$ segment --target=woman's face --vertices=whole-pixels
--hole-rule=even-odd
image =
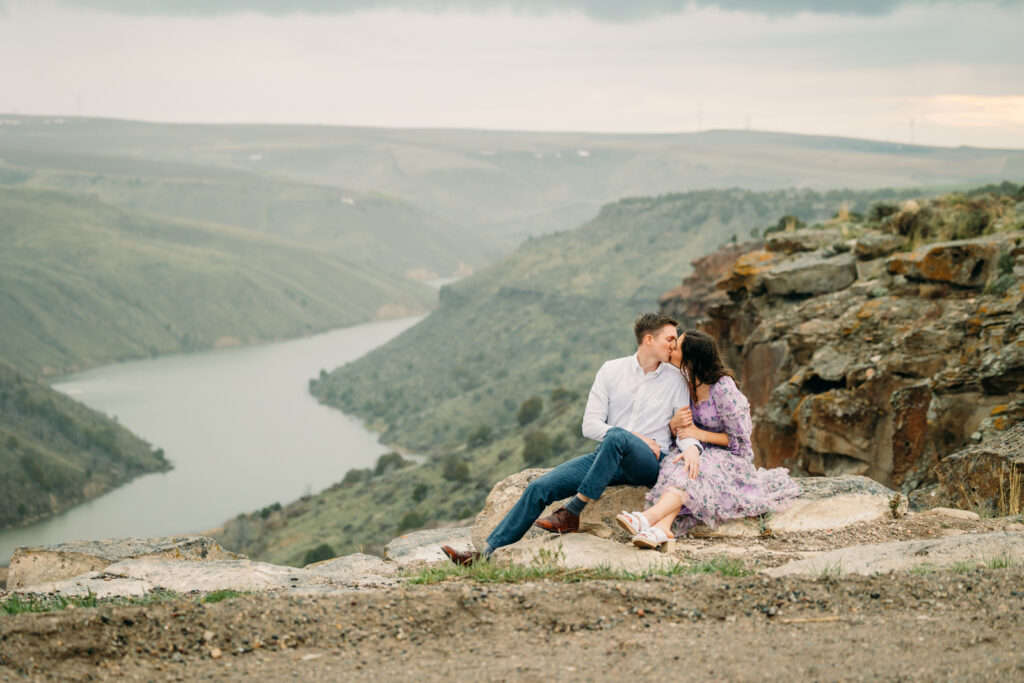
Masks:
[[[670,356],[670,363],[677,367],[682,367],[682,345],[685,334],[677,339]]]

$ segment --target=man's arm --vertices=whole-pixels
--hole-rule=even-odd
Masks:
[[[598,441],[603,441],[608,431],[612,426],[607,423],[609,398],[606,380],[608,373],[606,362],[599,370],[590,391],[582,422],[582,433],[584,437]]]

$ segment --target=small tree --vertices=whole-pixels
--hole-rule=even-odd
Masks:
[[[469,435],[467,441],[467,446],[472,447],[479,446],[487,443],[491,440],[492,434],[492,430],[490,426],[483,424],[478,424]]]
[[[336,554],[333,548],[328,543],[321,543],[321,544],[307,551],[303,559],[303,565],[307,565],[329,559],[334,558]]]
[[[533,430],[526,435],[523,451],[523,459],[526,464],[531,465],[535,465],[541,463],[550,455],[552,448],[551,441],[547,434],[540,430]]]
[[[469,480],[470,476],[469,467],[467,463],[459,459],[455,456],[448,456],[444,461],[442,472],[442,476],[448,481],[464,483]]]
[[[429,492],[430,487],[424,482],[420,482],[413,488],[412,497],[413,501],[420,502],[425,499]]]
[[[390,470],[399,469],[411,463],[407,462],[398,452],[390,452],[379,457],[374,470],[374,476],[379,476]]]
[[[533,421],[539,417],[543,408],[543,402],[541,398],[537,396],[533,396],[524,401],[520,406],[517,416],[518,425],[523,426]]]

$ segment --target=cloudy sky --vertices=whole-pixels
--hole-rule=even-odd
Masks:
[[[0,113],[101,116],[178,122],[273,122],[387,126],[626,132],[684,132],[717,127],[838,135],[927,144],[1024,148],[1024,0],[902,1],[766,0],[524,0],[517,2],[463,0],[0,0]]]

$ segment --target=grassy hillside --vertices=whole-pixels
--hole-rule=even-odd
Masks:
[[[402,529],[475,515],[495,480],[528,466],[549,465],[586,451],[594,444],[580,437],[582,410],[594,373],[604,360],[634,351],[631,327],[637,313],[657,309],[657,296],[676,284],[689,268],[689,262],[737,235],[763,228],[788,213],[810,222],[831,217],[844,202],[853,211],[865,212],[877,194],[848,192],[820,194],[809,191],[762,193],[735,190],[699,192],[626,200],[605,207],[596,219],[574,231],[531,240],[501,262],[442,290],[440,308],[400,338],[310,384],[319,399],[362,417],[384,432],[384,440],[429,456],[426,465],[378,473],[355,472],[329,490],[286,507],[238,517],[217,534],[230,547],[263,559],[300,564],[308,550],[324,541],[338,553],[378,548]],[[531,398],[539,399],[542,409],[533,419],[521,407]]]
[[[119,207],[161,216],[225,224],[276,236],[333,252],[350,261],[366,263],[396,275],[443,276],[454,274],[464,265],[479,267],[486,260],[483,252],[462,228],[425,212],[407,201],[375,192],[361,193],[339,187],[324,187],[206,166],[59,153],[19,152],[8,150],[0,169],[0,185],[41,189],[54,189],[89,196]]]
[[[760,190],[805,186],[813,189],[976,185],[1024,175],[1024,151],[929,147],[840,138],[745,131],[720,131],[667,135],[636,135],[453,130],[414,130],[310,126],[161,124],[99,119],[20,117],[5,115],[4,119],[18,124],[0,126],[0,158],[15,166],[40,167],[40,155],[71,155],[81,172],[144,177],[154,163],[165,164],[170,177],[186,177],[202,165],[202,175],[233,179],[262,179],[344,188],[353,193],[386,193],[414,203],[418,209],[466,229],[466,243],[484,254],[507,253],[527,237],[572,227],[592,218],[603,204],[623,197],[708,188],[741,187]],[[66,168],[66,162],[48,162],[47,168]]]
[[[156,451],[112,420],[17,372],[7,364],[0,362],[0,528],[22,525],[57,513],[87,499],[93,498],[143,473],[171,469],[160,450]]]
[[[126,358],[250,341],[292,337],[388,315],[420,311],[432,305],[434,294],[428,287],[382,273],[368,265],[351,263],[329,252],[227,226],[162,218],[121,210],[94,199],[58,192],[0,188],[0,320],[0,357],[25,372],[50,374]]]

